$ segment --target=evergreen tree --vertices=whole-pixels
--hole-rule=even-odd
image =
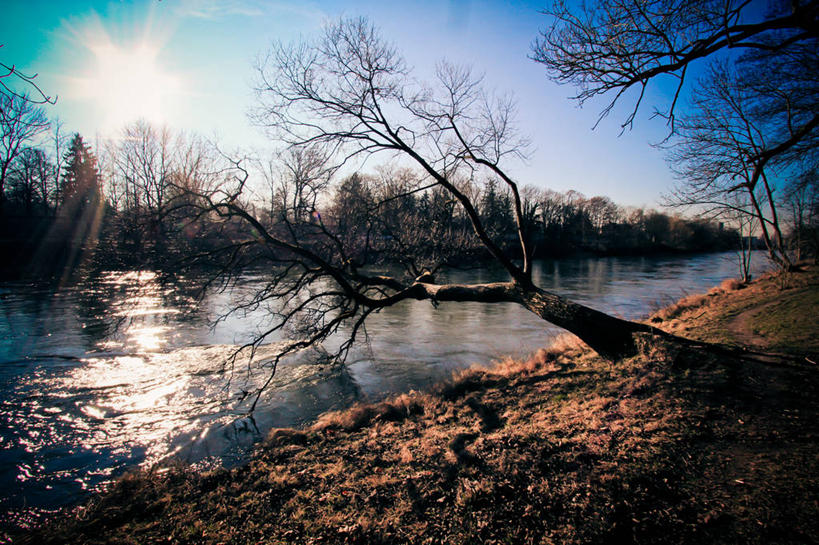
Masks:
[[[69,214],[79,213],[87,209],[93,209],[99,206],[102,201],[101,186],[101,179],[97,166],[97,159],[84,142],[80,134],[76,133],[64,157],[65,166],[63,172],[61,188],[61,206]]]

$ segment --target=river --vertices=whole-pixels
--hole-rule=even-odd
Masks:
[[[548,344],[560,331],[513,304],[443,303],[436,309],[428,302],[408,301],[374,315],[367,323],[367,340],[352,351],[345,366],[316,366],[314,354],[301,354],[282,365],[251,419],[246,416],[247,392],[266,377],[263,370],[247,371],[248,363],[240,358],[232,366],[225,363],[233,351],[267,323],[264,309],[234,314],[213,325],[212,320],[265,281],[261,274],[247,274],[233,290],[208,293],[200,302],[193,297],[193,283],[182,279],[173,286],[159,284],[153,272],[109,272],[76,284],[59,287],[20,282],[0,284],[0,487],[0,525],[26,527],[62,506],[80,501],[131,466],[147,466],[172,456],[204,468],[245,462],[251,446],[272,427],[304,425],[326,410],[343,408],[359,400],[374,400],[396,392],[421,389],[467,366],[488,364],[507,355],[522,357]],[[541,287],[598,309],[630,319],[638,319],[686,294],[701,292],[738,273],[734,254],[708,254],[693,256],[565,259],[536,262],[533,275]],[[498,270],[485,269],[452,273],[448,281],[480,282],[504,279]]]

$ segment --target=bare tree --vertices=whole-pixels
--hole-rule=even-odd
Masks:
[[[139,245],[147,241],[163,248],[167,237],[167,216],[172,202],[185,193],[201,191],[205,173],[210,167],[210,152],[200,138],[187,136],[183,133],[174,133],[166,127],[155,127],[142,119],[124,127],[121,137],[112,143],[108,152],[110,158],[112,174],[111,183],[117,190],[113,197],[121,214],[130,224],[122,227],[125,235]]]
[[[280,164],[282,169],[277,190],[278,208],[281,212],[292,214],[292,221],[299,222],[309,221],[316,208],[319,195],[325,192],[335,168],[330,162],[330,155],[319,145],[314,146],[292,147],[287,150]]]
[[[50,145],[51,143],[51,162],[52,168],[51,177],[53,182],[53,186],[50,193],[52,208],[55,212],[61,200],[61,190],[60,177],[64,166],[65,154],[69,141],[69,136],[62,132],[63,123],[58,119],[51,122]]]
[[[753,253],[755,247],[757,218],[755,214],[749,212],[753,209],[748,194],[744,192],[736,192],[728,197],[729,206],[721,208],[719,216],[735,227],[738,236],[737,253],[737,262],[741,282],[748,283],[751,279],[751,265]]]
[[[819,212],[819,171],[815,168],[806,168],[793,185],[788,190],[786,197],[786,202],[792,226],[790,240],[791,245],[797,261],[812,253],[815,259],[819,254]]]
[[[542,193],[539,199],[540,219],[545,230],[553,225],[556,226],[564,224],[564,215],[565,207],[563,203],[564,195],[553,190],[546,189]]]
[[[343,333],[343,341],[331,342],[335,356],[345,354],[361,332],[369,315],[406,300],[429,300],[434,304],[469,301],[519,304],[545,320],[571,331],[604,357],[615,359],[637,354],[640,334],[664,335],[648,325],[619,319],[540,289],[532,279],[531,255],[520,188],[504,169],[506,161],[522,156],[526,142],[514,130],[514,103],[510,98],[489,96],[469,70],[444,64],[438,66],[435,86],[417,84],[400,56],[365,19],[350,19],[328,26],[319,41],[276,46],[259,67],[257,121],[295,148],[325,147],[337,166],[382,157],[415,165],[416,179],[394,182],[391,191],[374,190],[354,177],[346,177],[337,190],[350,196],[348,207],[334,207],[306,220],[299,214],[288,213],[272,226],[254,216],[241,201],[248,175],[241,162],[235,162],[225,184],[216,191],[198,193],[193,204],[198,217],[218,218],[225,227],[224,250],[206,254],[211,262],[221,258],[223,279],[233,278],[242,265],[268,263],[272,278],[237,309],[269,305],[271,324],[248,345],[254,348],[279,332],[289,331],[295,338],[269,362],[273,369],[287,353],[330,340],[334,333]],[[366,210],[407,199],[399,204],[409,206],[409,194],[440,198],[449,209],[447,223],[463,217],[480,247],[506,271],[508,281],[472,284],[437,283],[438,274],[429,268],[418,270],[415,257],[435,255],[402,246],[407,239],[394,236],[401,225],[384,226],[367,217]],[[496,179],[508,191],[518,247],[508,251],[489,232],[477,208],[473,180]],[[377,274],[371,267],[380,256],[403,251],[406,255],[405,272]],[[354,214],[363,216],[352,234],[339,228]]]
[[[158,219],[167,199],[167,194],[171,185],[172,163],[174,150],[170,130],[164,127],[158,129],[145,121],[141,120],[125,127],[114,156],[117,170],[124,183],[126,209],[144,210],[146,214]]]
[[[35,206],[40,209],[40,213],[47,212],[53,187],[57,186],[57,180],[53,178],[53,166],[49,161],[44,151],[37,148],[28,147],[21,152],[15,160],[12,166],[10,179],[11,183],[11,193],[14,199],[22,205],[27,216],[31,216],[34,211]]]
[[[116,211],[117,233],[120,241],[144,258],[143,250],[159,250],[150,257],[162,260],[175,250],[171,243],[180,241],[177,226],[185,221],[179,217],[179,208],[191,196],[209,189],[217,153],[216,147],[195,135],[172,131],[166,127],[156,127],[141,119],[124,127],[119,138],[109,141],[106,147],[105,160],[108,204]],[[185,237],[189,238],[193,235],[189,231]]]
[[[0,97],[0,210],[5,199],[6,184],[12,164],[17,157],[26,148],[26,144],[49,128],[49,123],[43,109],[30,101],[26,95],[8,94],[2,93]]]
[[[777,208],[777,186],[787,185],[796,161],[807,154],[816,155],[819,132],[819,4],[814,1],[773,1],[765,13],[755,3],[742,0],[623,0],[572,5],[557,0],[546,12],[551,18],[551,26],[534,45],[534,59],[546,66],[553,80],[578,86],[577,100],[582,103],[598,95],[612,97],[600,114],[601,120],[633,89],[633,102],[621,128],[631,127],[650,83],[666,76],[677,82],[673,98],[654,112],[667,120],[671,131],[666,141],[675,146],[669,157],[684,181],[674,192],[672,204],[701,207],[710,215],[745,211],[760,228],[772,260],[784,269],[792,266],[784,247],[781,224]],[[696,82],[683,119],[676,114],[685,91],[693,87],[686,84],[690,67],[699,62],[710,68],[709,76]],[[737,208],[737,202],[748,202],[748,209]],[[745,191],[747,198],[737,198],[736,193]]]
[[[52,104],[56,102],[56,98],[53,98],[45,94],[36,82],[37,74],[28,74],[22,71],[13,64],[10,65],[0,61],[0,95],[9,99],[15,97],[36,104],[48,103]],[[19,91],[20,85],[27,91]],[[0,110],[5,106],[0,105]],[[1,50],[4,44],[0,44]],[[33,90],[33,95],[29,92]]]
[[[457,261],[466,261],[480,250],[481,246],[473,232],[463,210],[448,192],[429,180],[424,174],[408,168],[398,168],[389,165],[381,167],[378,175],[369,182],[370,203],[365,213],[373,235],[384,240],[376,253],[371,254],[371,261],[387,264],[400,264],[413,279],[423,274],[434,274],[445,265],[451,265]],[[470,183],[462,180],[458,183],[464,192],[470,193]],[[339,218],[343,208],[340,203],[335,207]],[[478,196],[478,189],[473,189],[471,200]]]
[[[590,221],[597,235],[602,234],[604,227],[609,224],[614,222],[618,219],[620,212],[616,204],[607,197],[599,196],[594,196],[587,200],[586,209]]]
[[[178,134],[175,140],[171,177],[173,181],[169,193],[169,200],[177,204],[179,199],[183,199],[192,192],[208,191],[215,182],[214,175],[218,161],[219,149],[214,143],[194,134]]]
[[[633,90],[633,104],[622,125],[624,129],[631,126],[642,103],[649,83],[661,77],[668,77],[676,82],[676,91],[668,104],[657,109],[655,113],[667,119],[673,130],[676,108],[685,85],[689,67],[695,62],[714,58],[716,54],[727,50],[762,51],[782,57],[801,47],[815,48],[819,30],[819,4],[811,0],[774,0],[765,14],[757,3],[743,0],[623,0],[575,4],[557,0],[544,13],[550,17],[550,26],[533,45],[533,59],[544,65],[554,80],[575,85],[579,90],[574,98],[582,103],[594,97],[609,95],[611,99],[601,112],[601,119],[609,113],[620,99]]]
[[[813,115],[798,116],[790,95],[767,83],[756,85],[746,77],[740,77],[727,67],[721,66],[713,72],[694,97],[695,111],[678,122],[678,136],[668,156],[682,180],[672,196],[671,204],[699,207],[706,214],[713,216],[738,213],[750,216],[759,227],[771,260],[784,269],[792,267],[783,236],[775,182],[787,183],[794,148],[803,148],[802,154],[815,152],[803,146],[813,138]],[[781,108],[771,104],[777,99],[785,103]],[[742,193],[744,197],[736,197],[735,193]]]
[[[280,216],[282,211],[278,210],[281,202],[287,200],[283,198],[280,192],[281,179],[280,172],[280,167],[277,154],[263,153],[264,157],[257,156],[254,162],[254,169],[257,175],[261,180],[261,188],[265,195],[261,200],[264,202],[268,213],[268,222],[271,224],[275,222],[276,218]]]

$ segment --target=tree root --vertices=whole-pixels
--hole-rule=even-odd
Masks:
[[[640,332],[634,334],[634,341],[640,356],[648,359],[666,363],[673,367],[684,368],[698,367],[716,356],[722,364],[735,365],[747,362],[782,368],[801,370],[816,370],[816,363],[806,356],[798,356],[786,354],[753,350],[743,346],[699,341],[675,336],[658,330],[648,333]]]

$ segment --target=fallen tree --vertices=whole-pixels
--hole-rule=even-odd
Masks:
[[[518,185],[504,169],[505,161],[525,154],[526,142],[515,133],[513,100],[487,94],[468,69],[440,63],[435,86],[416,84],[403,60],[365,19],[351,19],[327,27],[320,41],[276,46],[259,66],[257,122],[293,149],[310,149],[324,169],[337,169],[377,155],[414,166],[419,175],[384,185],[374,194],[364,192],[353,176],[346,178],[334,190],[347,192],[342,206],[318,211],[323,201],[317,192],[332,190],[323,176],[318,178],[321,188],[305,189],[309,176],[295,181],[302,189],[281,202],[277,214],[257,214],[242,200],[249,172],[241,161],[234,161],[224,182],[216,189],[187,195],[186,206],[196,207],[196,217],[218,217],[229,243],[219,251],[200,256],[207,259],[223,258],[220,278],[228,281],[249,265],[264,263],[272,272],[266,285],[233,310],[237,311],[267,305],[271,323],[246,348],[254,349],[273,336],[288,331],[294,339],[269,362],[273,372],[283,356],[316,345],[341,332],[343,339],[332,356],[345,356],[372,313],[407,300],[429,300],[434,304],[449,302],[515,303],[579,337],[603,357],[612,360],[637,355],[644,334],[685,342],[644,324],[620,319],[540,289],[532,279],[531,247]],[[448,222],[468,221],[474,233],[472,243],[493,258],[508,275],[508,281],[476,284],[440,284],[435,281],[449,264],[449,248],[463,249],[463,241],[446,240]],[[517,235],[517,252],[506,251],[483,221],[476,202],[475,183],[490,178],[508,188]],[[402,207],[413,206],[409,197],[418,194],[448,199],[448,217],[419,218],[419,214],[402,214]],[[404,271],[377,275],[373,267],[388,268],[390,263],[401,263]],[[372,214],[372,210],[390,206],[391,214]]]

